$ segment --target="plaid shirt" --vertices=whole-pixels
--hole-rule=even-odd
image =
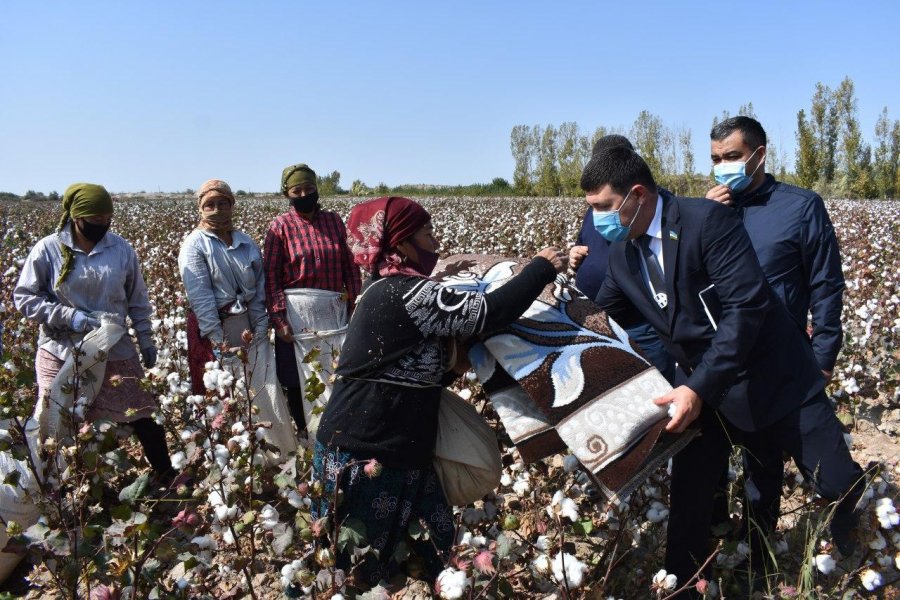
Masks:
[[[295,211],[291,210],[276,217],[269,226],[265,237],[263,263],[265,274],[265,286],[266,306],[272,323],[277,329],[285,323],[286,306],[283,290],[293,288],[314,288],[346,293],[351,307],[360,290],[361,278],[346,242],[346,228],[339,215],[330,211],[318,210],[308,222]]]

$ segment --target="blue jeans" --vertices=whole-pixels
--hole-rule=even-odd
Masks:
[[[651,327],[649,323],[645,322],[641,324],[627,329],[626,330],[630,338],[633,339],[653,365],[666,379],[671,384],[673,384],[675,375],[675,361],[668,352],[660,340],[655,330]]]

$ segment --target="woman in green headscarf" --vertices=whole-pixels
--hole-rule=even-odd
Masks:
[[[39,241],[28,255],[13,294],[17,309],[40,325],[36,366],[39,397],[44,401],[50,392],[53,380],[74,348],[78,348],[87,333],[101,326],[100,315],[115,315],[114,320],[125,326],[127,317],[137,338],[144,367],[151,368],[155,365],[157,353],[152,337],[150,318],[153,312],[135,251],[127,241],[109,230],[114,210],[112,198],[103,186],[78,182],[68,187],[63,197],[63,211],[57,231]],[[148,460],[162,483],[170,482],[174,477],[163,428],[150,417],[157,404],[152,395],[140,388],[139,383],[144,375],[132,338],[126,333],[108,350],[104,382],[91,402],[80,411],[75,407],[75,417],[87,420],[105,419],[130,425],[141,442]]]

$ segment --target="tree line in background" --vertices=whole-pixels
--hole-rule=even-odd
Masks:
[[[389,186],[382,182],[371,188],[357,178],[348,190],[340,186],[341,173],[336,170],[317,177],[320,196],[350,195],[360,197],[377,195],[432,196],[581,196],[579,184],[582,171],[589,159],[594,142],[600,137],[614,133],[626,135],[647,163],[660,185],[679,195],[702,197],[713,184],[711,173],[697,172],[691,129],[684,127],[669,127],[657,116],[643,109],[629,128],[599,126],[591,133],[583,132],[575,121],[545,126],[516,125],[511,129],[510,148],[515,163],[512,183],[501,177],[494,178],[491,183],[450,186],[445,185],[411,184]],[[870,143],[863,138],[857,115],[857,102],[853,80],[846,76],[835,89],[817,82],[809,109],[802,109],[797,113],[796,148],[793,170],[789,170],[787,158],[770,137],[767,146],[766,170],[782,181],[813,189],[825,198],[894,198],[900,195],[900,121],[890,119],[887,106],[883,109],[875,125],[874,140]],[[30,190],[23,196],[0,191],[0,200],[59,201],[60,195],[54,191],[47,195]],[[740,106],[736,114],[757,118],[752,102]],[[728,110],[713,118],[712,125],[731,116]],[[251,193],[238,189],[236,195],[243,196]],[[184,194],[194,194],[189,188]]]
[[[781,180],[815,190],[824,197],[859,198],[895,198],[900,190],[900,121],[890,119],[885,106],[876,124],[874,143],[870,144],[863,139],[857,115],[857,104],[853,81],[847,76],[835,90],[818,82],[809,111],[802,109],[798,112],[797,147],[793,171],[789,171],[786,158],[770,137],[767,146],[766,170]],[[536,196],[577,196],[582,193],[579,186],[581,172],[589,159],[594,142],[604,135],[615,133],[627,136],[653,172],[659,184],[679,195],[702,196],[713,184],[710,174],[697,173],[691,129],[682,127],[667,127],[660,117],[643,109],[628,130],[604,126],[597,127],[592,134],[582,133],[578,124],[574,122],[543,126],[515,125],[510,133],[510,148],[515,163],[512,186],[516,194]],[[738,108],[737,114],[757,118],[751,102]],[[731,116],[727,110],[713,118],[712,126]]]

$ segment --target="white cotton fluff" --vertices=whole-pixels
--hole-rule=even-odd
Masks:
[[[532,562],[532,566],[539,574],[546,575],[550,574],[550,562],[549,558],[547,554],[539,554]]]
[[[463,597],[471,582],[466,576],[466,572],[458,570],[449,566],[438,575],[437,582],[440,588],[440,598],[447,600],[457,600]]]
[[[872,591],[883,585],[883,580],[881,575],[879,572],[872,569],[867,569],[860,574],[860,578],[863,585],[868,591]]]
[[[588,567],[574,556],[567,553],[559,553],[553,558],[552,565],[552,570],[553,576],[559,583],[564,584],[567,582],[570,588],[576,588],[581,586],[588,569]]]
[[[650,506],[646,514],[646,519],[652,523],[659,523],[665,520],[669,516],[669,511],[663,503],[657,501],[653,501]]]
[[[674,591],[677,584],[677,575],[667,573],[664,569],[660,569],[653,577],[653,583],[660,589],[666,591]]]
[[[174,454],[170,457],[171,464],[173,468],[180,471],[183,467],[186,461],[186,456],[183,451],[179,451]]]
[[[559,489],[554,495],[549,506],[546,509],[549,516],[552,518],[557,515],[569,518],[572,522],[577,521],[579,516],[576,503],[572,499],[565,497],[564,492]]]
[[[550,541],[549,537],[544,535],[539,535],[534,545],[536,549],[542,552],[546,552],[550,546]]]
[[[216,463],[219,468],[223,470],[227,467],[230,457],[230,453],[225,445],[217,444],[214,450],[214,456]]]
[[[204,535],[202,536],[198,536],[191,539],[191,543],[196,545],[202,550],[216,550],[216,543],[212,537],[208,535]]]
[[[500,482],[501,486],[506,487],[512,485],[513,481],[512,477],[508,472],[504,471],[501,476]]]
[[[10,372],[11,374],[15,374],[18,373],[18,369],[11,359],[9,360],[3,364],[3,368]]]
[[[264,529],[271,530],[279,523],[279,515],[277,510],[269,504],[266,504],[260,512],[260,524]]]
[[[876,531],[873,539],[869,541],[868,545],[870,549],[877,550],[884,550],[887,546],[887,542],[880,532]]]
[[[836,563],[833,557],[829,554],[818,554],[813,560],[816,567],[822,574],[828,575],[834,570]]]
[[[281,570],[281,582],[283,587],[287,587],[293,583],[297,572],[301,571],[304,567],[304,562],[298,559],[283,566]]]
[[[516,480],[512,486],[513,490],[517,495],[522,496],[526,495],[527,493],[531,491],[531,485],[529,480],[530,478],[527,473],[523,473],[522,475],[518,476]]]
[[[892,500],[886,497],[884,497],[877,500],[875,511],[881,527],[885,529],[890,529],[895,526],[900,525],[900,516],[897,512]]]

